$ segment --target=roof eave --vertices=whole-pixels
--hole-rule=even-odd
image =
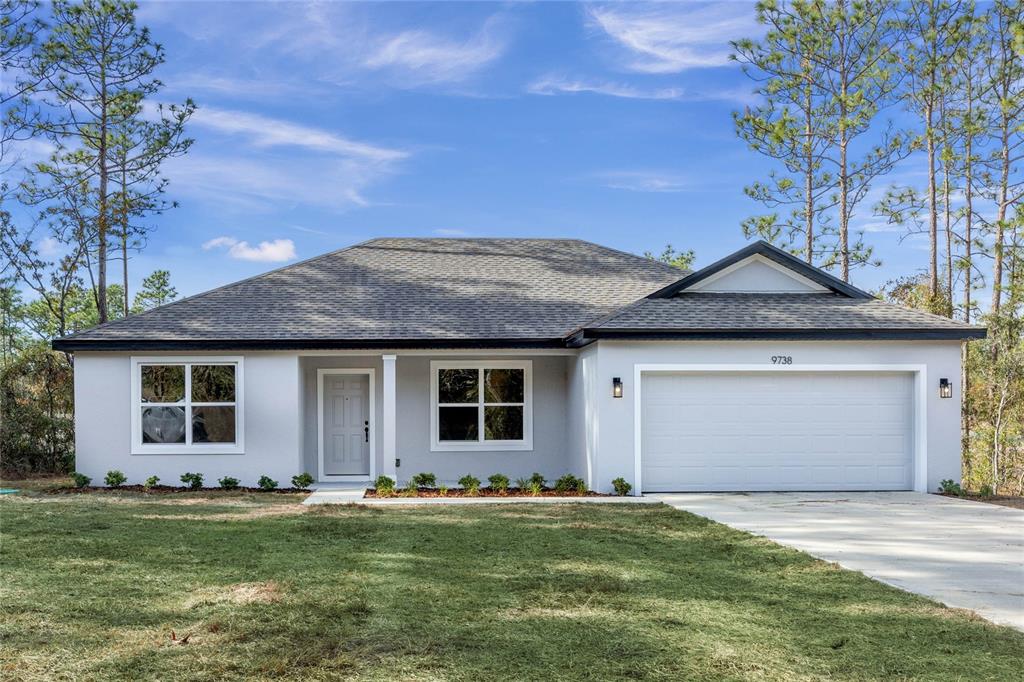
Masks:
[[[599,339],[670,340],[774,340],[927,340],[960,341],[985,338],[988,332],[985,328],[973,327],[962,329],[848,328],[842,328],[738,329],[607,328],[584,328],[567,341],[577,348]]]
[[[68,352],[91,351],[242,351],[285,350],[341,350],[364,349],[371,350],[394,349],[475,349],[513,348],[532,349],[566,348],[565,340],[558,338],[508,338],[408,339],[196,339],[191,340],[173,339],[164,340],[156,339],[78,339],[71,337],[52,341],[53,350]]]

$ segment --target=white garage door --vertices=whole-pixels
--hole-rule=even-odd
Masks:
[[[641,440],[642,486],[645,491],[870,490],[906,490],[912,488],[913,454],[913,376],[902,373],[817,372],[811,373],[707,373],[644,373],[642,391]]]

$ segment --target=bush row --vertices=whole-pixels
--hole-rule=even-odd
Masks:
[[[437,487],[437,480],[435,474],[430,472],[422,472],[410,477],[408,485],[401,491],[410,496],[414,496],[422,489],[436,489],[443,495],[448,492],[446,486]],[[584,480],[571,474],[566,474],[555,481],[553,489],[560,493],[574,492],[580,494],[588,493],[588,489]],[[520,478],[515,481],[515,487],[534,496],[539,495],[546,487],[547,480],[540,473],[534,472],[530,477]],[[489,489],[503,494],[509,489],[511,481],[505,474],[497,473],[488,477]],[[458,483],[466,495],[478,495],[481,484],[481,480],[470,474],[459,479]],[[381,475],[375,480],[375,490],[380,494],[393,494],[396,490],[396,481],[389,476]],[[617,495],[624,496],[630,493],[632,486],[625,479],[620,477],[611,482]]]
[[[196,490],[203,488],[204,477],[202,473],[194,472],[186,472],[180,476],[180,481],[191,489]],[[124,473],[118,470],[111,470],[104,476],[104,484],[113,488],[121,487],[128,480]],[[313,476],[305,472],[290,478],[293,488],[306,489],[314,482]],[[218,485],[225,490],[235,490],[241,487],[239,479],[229,476],[218,479]],[[270,491],[278,488],[279,482],[266,475],[262,475],[258,480],[258,486],[261,490]],[[73,472],[71,476],[77,488],[83,488],[91,484],[92,478],[78,472]],[[160,480],[158,476],[149,476],[143,484],[143,488],[147,489],[157,486]]]

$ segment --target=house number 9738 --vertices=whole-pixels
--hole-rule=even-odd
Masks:
[[[793,364],[793,360],[792,356],[784,355],[772,355],[771,360],[772,364],[783,365],[789,365]]]

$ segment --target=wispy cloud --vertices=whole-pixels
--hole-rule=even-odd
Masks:
[[[459,229],[439,228],[432,230],[434,234],[441,237],[464,237],[469,236],[469,232]]]
[[[233,237],[221,236],[205,242],[202,246],[203,250],[226,249],[229,256],[234,259],[261,262],[283,262],[295,259],[296,255],[294,242],[289,239],[276,239],[272,241],[261,241],[257,246],[251,246],[248,242],[239,240]]]
[[[688,69],[718,67],[729,63],[730,50],[729,41],[751,35],[758,31],[752,5],[745,2],[719,2],[715,3],[618,4],[587,7],[588,23],[604,33],[631,54],[632,58],[626,65],[629,70],[645,73],[677,73]]]
[[[189,70],[164,78],[168,92],[181,93],[193,96],[196,92],[247,100],[264,100],[268,98],[301,97],[314,97],[321,96],[329,89],[325,86],[308,80],[287,80],[271,77],[252,77],[216,74]]]
[[[690,189],[692,185],[687,178],[676,174],[653,171],[613,171],[597,174],[598,179],[608,188],[622,190],[640,192],[669,193],[681,192]]]
[[[741,88],[703,91],[691,90],[678,87],[654,88],[644,88],[624,83],[609,81],[595,81],[583,79],[575,79],[557,75],[546,75],[527,86],[527,93],[541,95],[575,94],[584,93],[623,98],[650,100],[668,100],[694,102],[713,101],[729,101],[744,104],[754,101],[756,97],[749,89]]]
[[[403,82],[410,84],[455,83],[464,81],[503,55],[507,43],[498,26],[498,20],[492,16],[476,34],[464,40],[454,39],[421,29],[404,31],[392,36],[382,38],[362,62],[364,67],[374,70],[387,70]]]

